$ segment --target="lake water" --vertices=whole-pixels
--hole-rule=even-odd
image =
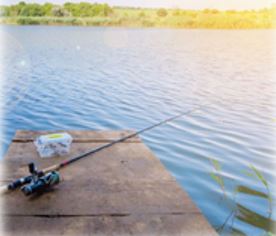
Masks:
[[[16,129],[46,130],[65,129],[94,129],[99,130],[140,129],[175,114],[189,110],[198,105],[207,104],[202,110],[151,131],[142,135],[143,140],[153,151],[179,183],[188,193],[212,225],[223,235],[235,232],[242,232],[247,235],[264,235],[267,231],[275,232],[275,201],[276,193],[273,183],[276,175],[274,169],[276,162],[275,132],[276,126],[275,105],[273,99],[275,85],[273,53],[273,36],[276,32],[271,30],[243,31],[150,29],[26,26],[2,26],[1,31],[5,40],[5,48],[1,60],[4,78],[1,95],[4,99],[3,110],[3,152],[5,152]]]

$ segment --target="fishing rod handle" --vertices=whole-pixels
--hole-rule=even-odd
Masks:
[[[1,186],[0,188],[0,192],[1,194],[4,193],[14,190],[22,186],[31,182],[32,180],[32,176],[28,176],[24,177],[17,179],[16,180],[12,182],[7,185]]]
[[[0,194],[2,194],[6,193],[10,191],[12,191],[26,184],[31,182],[31,176],[27,176],[18,179],[13,182],[3,186],[0,186]],[[44,174],[54,171],[58,170],[61,167],[59,166],[61,165],[57,164],[44,169],[40,172],[41,176],[44,172]]]
[[[43,173],[45,174],[50,172],[59,170],[60,168],[60,164],[55,164],[57,165],[53,165],[49,167],[42,170]]]
[[[9,192],[9,190],[8,185],[3,185],[5,186],[0,186],[0,194],[3,194]]]

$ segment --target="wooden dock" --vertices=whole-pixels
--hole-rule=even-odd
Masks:
[[[137,137],[115,145],[65,168],[60,171],[63,181],[52,190],[40,196],[30,197],[25,197],[21,191],[15,191],[1,196],[2,203],[4,208],[2,219],[5,235],[136,235],[217,235],[215,231],[209,224],[200,211],[171,175],[165,169],[161,163],[143,143]],[[18,131],[15,136],[3,161],[4,173],[1,178],[2,184],[28,174],[27,164],[34,161],[41,169],[60,162],[68,157],[57,157],[49,159],[40,159],[33,143],[34,138],[46,132]],[[130,133],[130,131],[106,131],[102,132],[88,131],[68,131],[74,138],[71,150],[70,157],[79,154],[99,145],[106,143]]]

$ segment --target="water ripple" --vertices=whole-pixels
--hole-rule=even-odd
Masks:
[[[266,194],[268,189],[274,199],[276,195],[272,182],[276,177],[273,169],[276,165],[274,135],[276,128],[275,121],[275,107],[273,103],[273,70],[275,66],[271,57],[273,31],[224,31],[148,29],[125,29],[74,27],[20,27],[10,26],[3,29],[6,33],[7,42],[2,63],[5,69],[5,93],[4,122],[5,126],[3,144],[6,149],[16,129],[50,130],[59,129],[139,129],[170,116],[190,109],[197,105],[208,104],[200,111],[169,124],[163,126],[142,135],[142,139],[153,151],[200,208],[212,225],[218,229],[235,209],[241,212],[251,212],[252,217],[267,216],[268,200],[254,195],[258,191]],[[230,218],[221,234],[226,235],[234,228],[248,235],[260,235],[268,228],[256,227],[243,216],[239,218]],[[256,174],[252,166],[262,174],[269,184],[265,187],[262,181]],[[126,41],[120,42],[123,34]]]

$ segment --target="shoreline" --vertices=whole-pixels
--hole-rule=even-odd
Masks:
[[[187,9],[144,8],[114,7],[104,4],[90,3],[86,2],[74,3],[67,2],[62,5],[57,5],[53,3],[35,4],[21,2],[15,5],[0,6],[0,24],[27,25],[59,25],[82,26],[122,27],[135,28],[161,28],[184,29],[227,29],[231,30],[246,29],[276,29],[276,5],[269,8],[250,10],[228,10],[206,9],[197,10]]]
[[[142,21],[139,18],[135,19],[126,19],[106,17],[86,17],[88,18],[80,17],[0,17],[0,25],[13,25],[17,26],[24,25],[34,25],[57,26],[74,26],[97,27],[112,27],[135,28],[143,28],[170,29],[190,29],[223,30],[271,30],[276,29],[276,24],[272,21],[265,27],[262,25],[258,26],[254,25],[250,26],[242,26],[233,24],[231,27],[227,27],[223,26],[219,27],[214,25],[204,25],[204,22],[199,22],[202,24],[193,25],[189,25],[184,22],[180,22],[181,24],[172,23],[169,19],[155,22],[154,20]]]

